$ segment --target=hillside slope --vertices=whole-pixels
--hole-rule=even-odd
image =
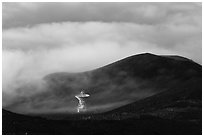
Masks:
[[[106,112],[120,107],[158,94],[159,95],[166,94],[164,98],[168,98],[168,94],[179,96],[184,96],[200,98],[203,91],[201,91],[202,67],[198,64],[189,60],[181,60],[145,53],[147,54],[141,54],[129,57],[100,68],[91,71],[80,73],[69,73],[63,72],[55,73],[45,76],[44,80],[46,83],[46,88],[41,92],[35,94],[29,97],[19,99],[13,104],[5,108],[9,110],[20,113],[76,113],[77,100],[73,96],[77,94],[83,89],[91,95],[87,100],[88,113],[97,113]],[[25,88],[21,89],[25,91]]]

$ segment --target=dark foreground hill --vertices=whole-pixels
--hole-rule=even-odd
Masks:
[[[20,115],[3,110],[3,134],[91,134],[201,134],[202,130],[202,66],[186,58],[175,56],[159,56],[151,54],[142,54],[133,56],[124,59],[98,69],[81,73],[56,73],[48,75],[44,78],[47,84],[47,89],[28,98],[22,98],[18,100],[13,104],[4,108],[13,112],[26,113],[31,116]],[[82,89],[86,89],[91,96],[87,101],[88,113],[79,115],[75,113],[77,102],[73,97]]]
[[[45,119],[37,117],[26,116],[13,113],[3,110],[2,115],[3,115],[2,128],[2,134],[5,135],[63,135],[136,135],[134,134],[143,135],[155,135],[153,134],[160,135],[183,135],[198,134],[202,134],[201,129],[201,122],[199,123],[192,122],[181,120],[173,120],[163,119],[156,117],[147,115],[141,116],[138,118],[130,118],[122,120],[90,120],[92,119],[86,120],[53,120]]]

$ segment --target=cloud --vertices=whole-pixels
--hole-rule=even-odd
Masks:
[[[83,23],[79,22],[62,22],[64,23],[59,23],[43,24],[32,27],[8,29],[3,32],[3,49],[8,51],[9,50],[19,50],[25,52],[30,52],[49,51],[63,49],[67,49],[66,52],[77,49],[78,52],[85,50],[87,48],[91,49],[99,45],[98,47],[99,49],[110,50],[116,47],[128,49],[132,45],[135,52],[143,50],[145,52],[151,51],[151,49],[166,50],[185,53],[186,48],[187,46],[191,47],[195,51],[200,51],[201,47],[201,36],[202,32],[200,26],[188,25],[145,25],[130,23],[120,23],[114,22],[110,23],[96,22],[87,22]],[[198,61],[195,56],[186,56],[194,59],[195,57],[197,62]],[[106,45],[110,45],[109,49],[105,48]],[[181,48],[183,48],[183,51],[176,51]],[[192,45],[192,42],[196,44]]]
[[[28,26],[33,26],[37,24],[45,23],[58,22],[88,22],[92,21],[101,22],[127,22],[141,24],[154,24],[173,23],[171,22],[178,23],[199,23],[201,26],[201,6],[199,6],[199,3],[128,3],[92,3],[71,3],[66,3],[3,3],[3,28],[7,28],[23,26],[23,27]]]

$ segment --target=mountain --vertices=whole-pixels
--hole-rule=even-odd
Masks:
[[[60,72],[47,75],[42,79],[46,84],[42,91],[27,97],[21,97],[12,104],[3,108],[3,134],[202,134],[202,66],[186,58],[178,56],[160,56],[147,53],[133,56],[123,59],[103,67],[90,71],[79,73],[74,73]],[[87,113],[79,114],[76,113],[77,100],[73,97],[82,89],[91,95],[86,101],[88,110]],[[26,86],[18,90],[27,90]],[[15,113],[22,113],[23,115]]]
[[[144,54],[134,55],[97,69],[80,73],[74,73],[60,72],[47,75],[43,78],[43,82],[46,83],[44,89],[40,92],[28,97],[20,97],[12,104],[5,107],[5,109],[24,114],[49,113],[66,113],[71,114],[76,112],[77,101],[74,96],[84,89],[90,96],[87,100],[88,113],[97,113],[106,112],[120,107],[152,96],[158,94],[171,94],[171,92],[181,92],[189,96],[201,97],[202,92],[201,91],[202,66],[188,59],[177,56],[160,56],[146,53]],[[27,87],[21,87],[20,91],[32,90],[29,86]],[[188,89],[192,89],[189,92]]]

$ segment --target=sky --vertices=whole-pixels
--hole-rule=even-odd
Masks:
[[[23,84],[41,79],[48,74],[56,72],[81,72],[98,68],[113,62],[132,55],[149,52],[160,55],[180,55],[191,59],[200,64],[202,63],[202,10],[201,3],[4,3],[2,16],[3,24],[2,40],[3,44],[3,93],[10,95],[15,95],[15,89]]]

